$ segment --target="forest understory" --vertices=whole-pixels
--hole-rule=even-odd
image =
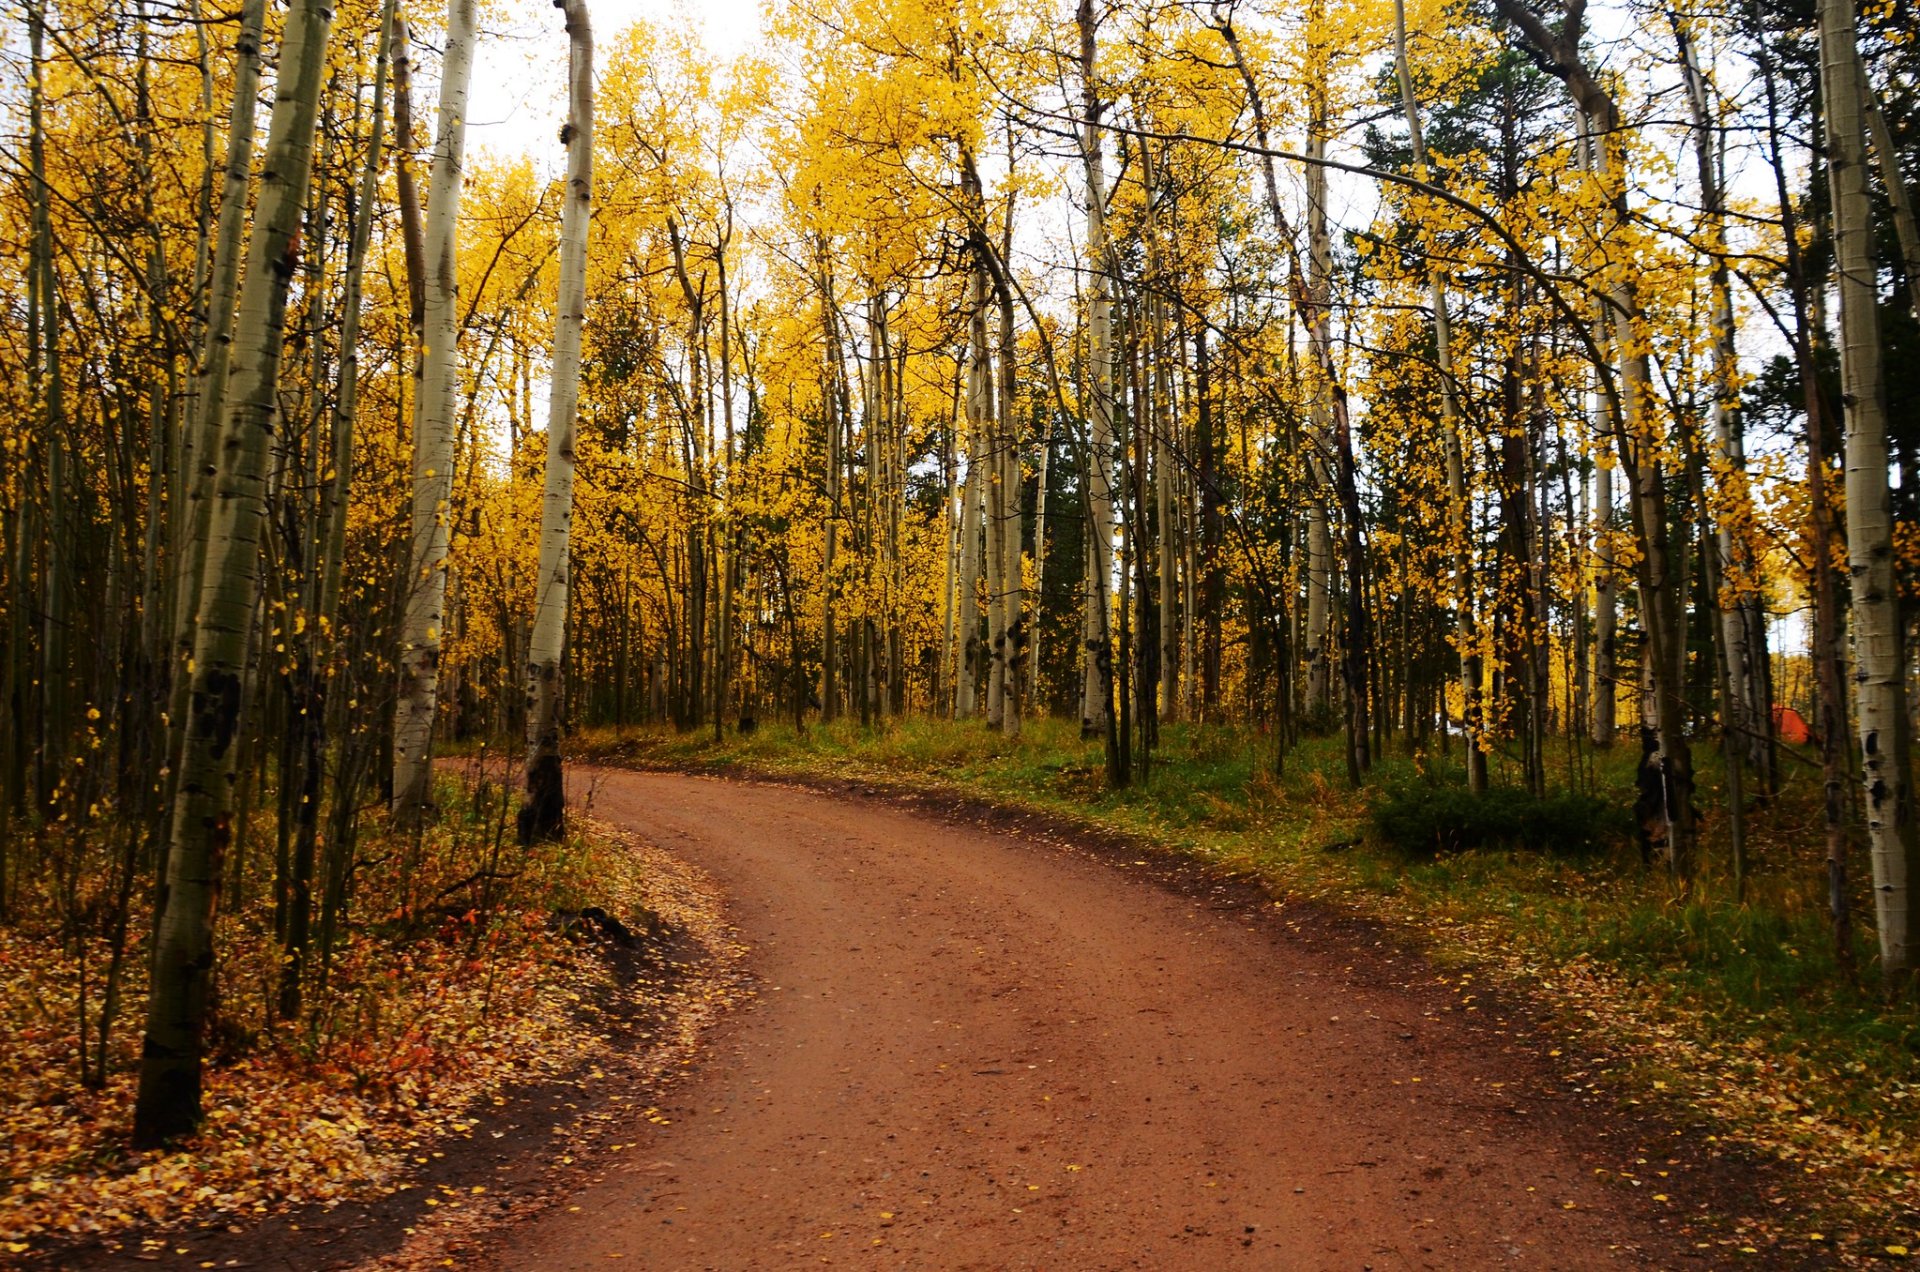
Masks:
[[[205,1130],[166,1152],[129,1149],[132,1098],[148,948],[133,943],[117,957],[108,941],[61,939],[57,899],[22,890],[0,943],[0,1002],[12,1022],[0,1052],[0,1265],[120,1267],[163,1259],[188,1267],[251,1263],[264,1249],[311,1250],[315,1258],[439,1245],[512,1217],[493,1169],[474,1170],[474,1158],[505,1148],[537,1178],[607,1151],[606,1126],[663,1068],[685,1062],[701,1023],[733,994],[718,898],[693,875],[633,837],[583,820],[574,834],[510,858],[512,792],[473,765],[442,771],[437,821],[412,833],[375,835],[360,844],[356,917],[338,933],[298,1021],[284,1019],[281,945],[274,935],[272,823],[258,819],[233,878],[221,955],[228,974],[212,1016]]]

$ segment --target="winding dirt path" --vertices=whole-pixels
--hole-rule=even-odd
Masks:
[[[638,1125],[623,1167],[531,1222],[500,1235],[490,1257],[497,1268],[785,1269],[816,1265],[928,1269],[1666,1267],[1689,1250],[1640,1192],[1596,1178],[1645,1150],[1556,1087],[1520,1023],[1476,1015],[1419,960],[1389,951],[1340,949],[1241,885],[1209,883],[1191,867],[1139,861],[869,800],[782,786],[604,770],[574,776],[593,785],[592,814],[646,836],[712,874],[726,891],[758,981],[756,997],[716,1028],[710,1057],[667,1092],[658,1123]]]

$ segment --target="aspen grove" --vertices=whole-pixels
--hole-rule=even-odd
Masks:
[[[1472,798],[1601,791],[1672,895],[1738,898],[1774,860],[1746,827],[1786,789],[1818,787],[1805,867],[1840,965],[1899,1003],[1920,964],[1912,752],[1920,610],[1920,60],[1909,2],[1722,0],[769,0],[757,40],[722,59],[683,22],[614,20],[605,0],[564,0],[515,16],[557,93],[531,155],[468,143],[507,89],[473,74],[511,7],[466,0],[18,0],[5,35],[0,257],[0,924],[16,952],[58,945],[77,979],[41,1005],[78,1082],[111,1094],[136,1147],[177,1144],[206,1126],[208,1065],[274,1034],[320,1051],[353,1011],[350,951],[491,913],[537,847],[566,834],[575,739],[647,726],[701,739],[935,718],[1011,740],[1040,720],[1076,721],[1107,791],[1153,784],[1169,737],[1213,731],[1280,771],[1324,738],[1331,782],[1365,789],[1389,757],[1412,756]],[[453,820],[434,757],[486,744],[522,790],[480,857],[436,856]],[[1639,802],[1593,775],[1622,753]]]

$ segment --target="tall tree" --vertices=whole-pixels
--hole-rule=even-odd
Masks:
[[[423,821],[431,806],[432,747],[445,619],[458,383],[458,220],[463,177],[468,92],[473,60],[475,0],[450,0],[424,236],[424,303],[418,391],[415,397],[411,534],[399,652],[401,685],[394,718],[392,804],[395,816],[405,822]]]
[[[587,237],[592,204],[593,88],[593,40],[585,0],[564,0],[563,10],[569,43],[569,113],[561,134],[567,153],[566,189],[562,212],[558,295],[549,398],[548,441],[535,592],[536,607],[528,654],[526,799],[518,822],[523,843],[557,834],[564,821],[565,793],[560,751],[562,660],[572,565],[570,553],[582,329],[586,304]]]
[[[204,1030],[214,970],[213,919],[225,852],[234,838],[235,743],[246,723],[245,664],[260,570],[260,550],[279,412],[278,390],[287,294],[299,260],[299,225],[306,201],[332,15],[327,0],[295,0],[287,15],[276,93],[237,320],[232,402],[224,431],[217,504],[210,519],[193,659],[191,703],[166,876],[158,901],[154,958],[134,1130],[136,1144],[153,1147],[190,1133],[200,1124]]]
[[[1858,731],[1882,973],[1902,993],[1915,972],[1915,936],[1910,915],[1910,892],[1920,874],[1920,836],[1916,836],[1910,760],[1910,720],[1906,706],[1906,662],[1893,552],[1885,391],[1882,369],[1878,287],[1866,153],[1866,89],[1859,61],[1853,0],[1819,0],[1819,30],[1840,312],[1840,350],[1846,422],[1846,518],[1852,597]]]

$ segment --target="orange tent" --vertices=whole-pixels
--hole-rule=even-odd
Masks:
[[[1813,733],[1806,719],[1797,711],[1790,707],[1777,704],[1772,708],[1774,730],[1779,740],[1791,744],[1802,745],[1813,741]]]

